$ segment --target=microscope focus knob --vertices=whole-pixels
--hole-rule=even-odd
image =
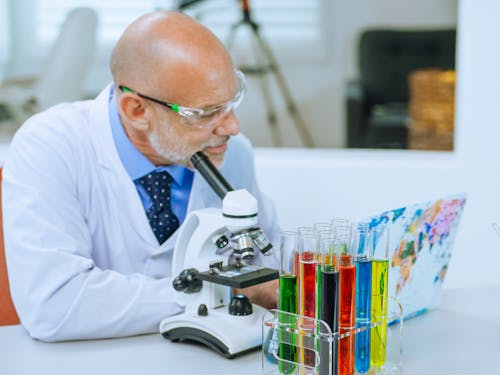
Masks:
[[[199,274],[197,270],[193,268],[184,270],[174,279],[172,284],[175,290],[180,292],[184,292],[188,294],[199,292],[202,288],[202,280],[199,279]]]
[[[201,316],[208,316],[208,309],[206,305],[207,304],[200,304],[198,308],[198,315]]]
[[[242,294],[237,294],[232,297],[229,306],[229,314],[238,316],[242,316],[251,315],[253,311],[252,309],[252,305],[248,297]]]

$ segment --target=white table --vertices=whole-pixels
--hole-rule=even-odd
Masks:
[[[37,374],[63,375],[92,374],[200,374],[260,374],[261,364],[260,350],[229,361],[202,346],[186,344],[174,344],[157,335],[148,335],[118,339],[69,342],[48,344],[32,340],[21,326],[0,327],[0,375]],[[500,286],[473,289],[445,290],[440,308],[404,323],[403,362],[405,375],[442,374],[450,375],[463,374],[500,374]]]
[[[403,341],[404,349],[403,362],[405,370],[404,374],[444,374],[448,375],[465,374],[479,375],[488,374],[500,374],[500,286],[493,286],[480,288],[445,290],[441,302],[439,309],[407,321],[404,326],[404,337]]]

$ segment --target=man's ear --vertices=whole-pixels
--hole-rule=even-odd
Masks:
[[[145,116],[147,108],[144,106],[144,102],[132,94],[124,93],[119,99],[118,106],[120,109],[121,115],[124,116],[128,123],[129,124],[134,127],[138,130],[144,131],[148,129],[149,123]]]

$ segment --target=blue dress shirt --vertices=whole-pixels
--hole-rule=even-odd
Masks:
[[[112,135],[120,158],[127,172],[133,181],[135,185],[145,210],[149,209],[153,203],[143,186],[138,182],[139,178],[154,171],[166,171],[172,176],[173,180],[171,188],[171,206],[180,223],[184,221],[186,214],[193,178],[193,172],[185,167],[179,165],[161,166],[157,167],[146,158],[132,143],[127,136],[119,117],[117,107],[113,98],[114,88],[113,86],[110,91],[109,106],[109,117],[111,125]]]

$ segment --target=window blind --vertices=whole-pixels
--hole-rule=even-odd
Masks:
[[[97,11],[99,18],[98,42],[101,47],[114,44],[128,24],[140,15],[155,9],[173,9],[177,4],[176,0],[41,0],[36,0],[36,36],[41,47],[47,45],[55,39],[66,14],[71,8],[78,6],[92,7]],[[321,42],[322,27],[321,22],[321,0],[252,0],[250,3],[253,19],[261,25],[262,34],[272,46],[279,46],[286,42],[287,47],[300,49],[303,44],[313,45]],[[240,1],[235,0],[204,0],[187,9],[186,13],[196,17],[209,28],[225,43],[232,25],[241,19]]]
[[[252,0],[250,9],[254,21],[260,25],[263,36],[271,42],[302,41],[310,41],[319,40],[321,36],[321,0]],[[231,0],[213,0],[204,2],[201,10],[192,9],[187,12],[197,17],[217,34],[223,40],[227,37],[230,27],[242,18],[242,13],[239,1]]]
[[[97,36],[99,45],[108,45],[116,42],[126,26],[139,16],[147,12],[154,10],[158,2],[154,0],[130,0],[126,1],[112,0],[37,0],[36,5],[36,26],[37,30],[36,34],[41,47],[50,43],[57,37],[61,25],[68,11],[75,7],[82,6],[89,7],[95,9],[98,15],[99,21]]]

